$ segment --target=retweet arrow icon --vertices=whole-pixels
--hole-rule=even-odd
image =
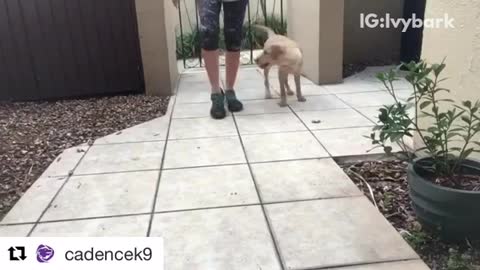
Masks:
[[[21,247],[17,246],[15,247],[11,247],[8,249],[9,253],[9,257],[10,261],[24,261],[27,257],[25,254],[25,247]],[[20,253],[20,255],[16,254],[19,253]]]

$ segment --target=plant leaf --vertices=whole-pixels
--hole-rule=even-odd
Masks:
[[[420,104],[420,109],[422,110],[432,104],[432,102],[430,101],[425,101]]]

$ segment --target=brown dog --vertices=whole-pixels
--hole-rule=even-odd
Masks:
[[[265,98],[272,98],[270,89],[269,74],[271,67],[278,66],[278,73],[281,95],[281,100],[279,104],[281,107],[287,106],[287,95],[293,95],[294,93],[291,89],[288,82],[288,77],[291,73],[294,77],[296,88],[296,94],[299,102],[304,102],[307,100],[302,96],[300,80],[303,63],[303,54],[298,44],[294,41],[284,36],[275,34],[274,31],[267,27],[259,25],[255,25],[256,28],[264,31],[268,34],[268,38],[265,43],[263,53],[255,59],[257,65],[264,70],[265,84]]]

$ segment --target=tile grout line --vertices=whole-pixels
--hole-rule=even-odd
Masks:
[[[116,215],[96,216],[85,217],[64,219],[52,220],[47,220],[38,222],[39,225],[44,224],[67,222],[103,219],[116,218],[128,217],[143,216],[151,215],[151,212],[142,212],[144,213],[121,214]],[[200,211],[221,209],[236,208],[252,206],[261,206],[261,203],[252,203],[248,204],[244,204],[228,205],[207,207],[195,208],[189,208],[172,210],[158,211],[154,212],[154,214],[159,214],[178,213]],[[290,200],[284,201],[280,201],[264,202],[263,205],[270,205],[291,203],[312,202],[316,201],[333,200],[352,198],[364,197],[364,195],[360,194],[359,195],[343,196],[336,196],[319,198]],[[33,225],[37,222],[21,222],[17,223],[0,224],[0,228],[3,227],[10,227],[26,225]]]
[[[274,247],[277,259],[281,269],[285,270],[285,264],[280,252],[279,246],[276,239],[273,229],[264,205],[263,200],[260,194],[260,190],[255,178],[252,167],[248,159],[248,157],[242,137],[239,130],[237,122],[235,116],[233,116],[234,121],[238,136],[245,158],[249,171],[251,177],[256,191],[265,221]]]
[[[368,117],[358,110],[358,109],[351,105],[336,94],[335,95],[337,98],[351,109],[358,113],[371,122],[375,125],[376,125],[376,123]],[[368,106],[368,108],[372,108],[374,107],[378,108],[382,106]],[[365,108],[367,108],[366,106]]]
[[[92,147],[99,146],[120,145],[129,144],[133,144],[150,143],[157,143],[166,141],[166,139],[157,139],[159,140],[154,140],[136,141],[126,141],[122,142],[104,143],[94,143],[92,146]],[[132,126],[131,128],[135,127],[136,126]]]
[[[172,106],[172,110],[170,113],[169,117],[169,121],[167,129],[165,145],[164,146],[162,158],[160,164],[160,169],[155,189],[152,207],[152,209],[150,213],[150,218],[148,224],[146,236],[150,237],[153,221],[155,214],[157,199],[159,191],[162,174],[162,170],[164,166],[166,157],[170,131],[172,120],[173,115],[174,113],[177,100],[175,96],[175,100],[173,102]],[[180,83],[180,78],[177,83],[177,91],[175,92],[178,92],[178,87]]]
[[[159,167],[154,169],[131,170],[121,171],[104,172],[96,173],[72,174],[70,177],[80,177],[93,176],[104,175],[119,174],[123,174],[141,172],[147,172],[160,171]],[[244,163],[228,163],[224,164],[204,165],[193,166],[185,167],[180,167],[166,168],[160,169],[166,171],[183,170],[190,169],[205,168],[224,167],[231,166],[248,165],[245,161]],[[298,161],[315,160],[332,158],[326,156],[324,157],[301,158],[295,159],[271,160],[250,162],[250,164],[257,164],[276,163]],[[50,178],[66,178],[70,176],[67,175],[61,175],[57,176],[47,176]],[[344,157],[352,157],[350,156],[342,156]],[[307,132],[306,130],[301,132]],[[377,153],[372,155],[378,155]],[[338,158],[343,158],[341,156]]]
[[[92,147],[100,146],[121,145],[130,144],[153,143],[158,143],[167,141],[165,140],[148,140],[146,141],[135,141],[112,143],[101,143],[92,145]],[[169,141],[180,141],[202,139],[231,138],[236,137],[236,134],[232,135],[222,135],[203,137],[194,137],[173,139],[169,139]],[[333,128],[324,128],[312,129],[313,131],[336,130],[342,129],[359,128],[372,127],[376,124],[367,117],[360,113],[364,117],[366,117],[368,121],[374,123],[368,126],[364,125],[356,126],[339,127]],[[241,134],[245,136],[262,135],[271,134],[286,133],[305,132],[308,130],[293,130],[289,131],[283,131],[267,132],[251,133]],[[270,113],[250,115],[240,115],[241,117],[248,116],[270,115],[289,114],[292,112],[288,112],[280,113]],[[323,112],[328,110],[324,110],[322,111],[300,111],[303,112]],[[188,118],[191,119],[200,119],[198,118]],[[187,119],[185,118],[176,118],[179,119]],[[355,111],[359,113],[356,109]]]
[[[338,269],[340,270],[351,267],[364,266],[373,266],[383,264],[395,263],[410,262],[418,261],[424,263],[422,259],[419,257],[417,258],[394,259],[390,259],[379,261],[368,261],[361,263],[354,263],[346,264],[342,265],[342,264],[328,266],[316,267],[299,268],[293,269],[291,270],[317,270]]]
[[[45,209],[43,210],[31,229],[30,230],[27,235],[27,237],[31,237],[31,235],[40,223],[40,221],[44,216],[46,213],[50,208],[62,190],[72,177],[74,172],[78,167],[81,163],[90,150],[92,146],[93,145],[89,145],[87,149],[79,160],[69,174],[67,178],[63,184],[62,184],[53,197],[47,205]]]
[[[307,130],[315,139],[326,152],[330,158],[333,158],[333,156],[330,152],[321,142],[313,132],[306,124],[298,115],[291,107],[289,104],[288,107],[297,118],[307,129]]]

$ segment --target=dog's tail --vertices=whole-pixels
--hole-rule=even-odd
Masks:
[[[256,24],[254,25],[253,26],[253,27],[258,29],[267,33],[268,37],[270,37],[277,34],[270,28],[263,25],[260,25]]]

